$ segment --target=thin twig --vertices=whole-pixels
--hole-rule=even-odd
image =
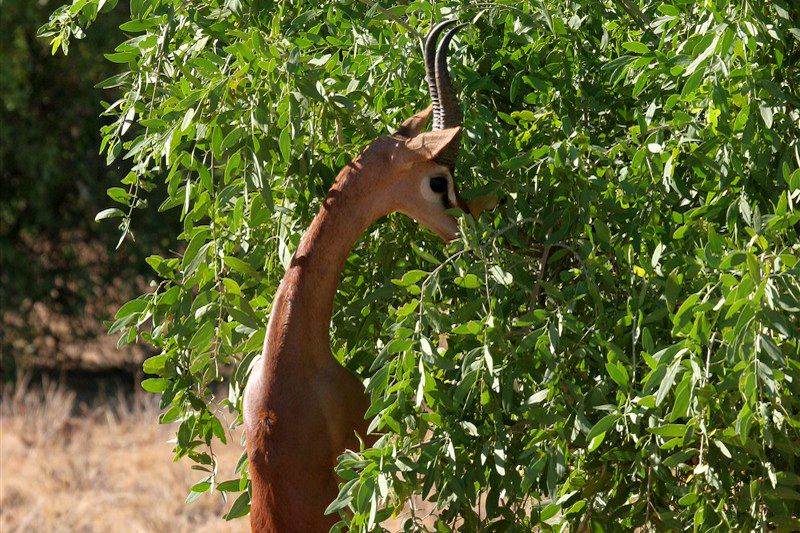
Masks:
[[[535,286],[531,295],[530,302],[532,307],[538,304],[540,290],[549,257],[551,245],[547,244],[544,248],[540,261],[540,266]],[[550,236],[552,231],[548,230],[546,241]]]

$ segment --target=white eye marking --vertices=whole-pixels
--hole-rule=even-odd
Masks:
[[[441,205],[443,193],[432,190],[431,183],[431,179],[438,177],[445,178],[447,182],[447,190],[448,198],[452,199],[454,195],[451,189],[453,189],[450,177],[445,175],[437,175],[433,176],[427,176],[420,180],[420,191],[423,198],[427,201]]]
[[[448,197],[450,206],[454,207],[458,206],[454,189],[454,186],[451,178],[448,177]]]

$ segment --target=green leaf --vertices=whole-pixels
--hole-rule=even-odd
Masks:
[[[454,334],[465,335],[472,335],[474,336],[479,334],[482,328],[482,326],[480,322],[472,320],[466,323],[458,325],[452,330]]]
[[[247,278],[256,279],[260,276],[258,273],[251,265],[244,261],[235,257],[229,256],[223,257],[223,262],[229,267]]]
[[[602,443],[605,437],[606,433],[607,432],[603,432],[596,435],[591,439],[587,448],[587,451],[590,453],[596,450]]]
[[[141,297],[125,303],[115,314],[116,319],[139,314],[147,308],[150,300],[146,297]]]
[[[735,119],[733,126],[734,131],[739,131],[743,130],[746,124],[750,114],[750,104],[745,103],[739,111]]]
[[[683,437],[686,431],[686,426],[683,424],[666,424],[660,427],[650,428],[647,429],[652,433],[664,437]]]
[[[336,499],[328,505],[325,511],[325,515],[329,515],[337,512],[347,507],[350,503],[352,499],[348,489],[354,485],[357,479],[352,479],[342,486]]]
[[[121,52],[119,53],[114,53],[104,54],[105,58],[114,63],[127,63],[136,60],[136,54],[129,52]]]
[[[695,307],[700,297],[700,294],[692,294],[683,302],[673,318],[673,334],[685,333],[689,328],[693,319]]]
[[[207,481],[203,481],[197,483],[191,487],[191,491],[193,492],[202,493],[207,492],[211,486],[211,483]]]
[[[217,484],[216,489],[221,492],[238,492],[245,489],[242,486],[242,480],[238,479],[232,479]]]
[[[206,322],[194,333],[188,345],[189,348],[194,350],[201,351],[205,350],[210,346],[213,339],[214,338],[215,326],[213,322]]]
[[[674,468],[680,465],[688,465],[690,460],[697,454],[697,450],[693,449],[685,449],[677,452],[671,455],[664,460],[662,464],[668,468]]]
[[[206,229],[199,229],[192,237],[184,253],[181,263],[181,268],[184,272],[185,275],[189,275],[196,268],[199,263],[204,260],[204,256],[202,252],[207,241],[211,234],[210,230]],[[199,259],[195,261],[198,255],[200,255]]]
[[[606,433],[616,423],[619,418],[619,414],[613,413],[602,417],[591,429],[587,435],[587,440],[590,441],[602,433]]]
[[[144,379],[141,383],[142,388],[147,392],[156,393],[160,393],[164,392],[170,383],[168,379],[160,378],[147,378],[149,379]]]
[[[465,274],[463,277],[460,276],[455,279],[455,283],[460,286],[469,289],[473,289],[478,288],[481,284],[479,278],[474,274]]]
[[[167,354],[158,354],[160,355],[153,356],[147,359],[143,363],[143,369],[145,373],[152,374],[160,374],[164,368],[167,357]]]
[[[498,283],[505,286],[510,286],[513,282],[513,275],[503,270],[498,266],[496,265],[490,268],[489,272],[494,280]]]
[[[658,8],[659,11],[669,16],[673,17],[677,17],[681,14],[680,10],[676,6],[669,4],[661,4]]]
[[[286,126],[281,132],[279,138],[279,146],[282,157],[286,162],[290,161],[291,155],[291,134],[289,126]]]
[[[249,492],[245,491],[235,500],[228,512],[224,516],[225,520],[229,521],[247,515],[250,510],[250,496]]]
[[[631,52],[638,54],[650,54],[650,49],[644,43],[638,42],[632,41],[634,42],[626,42],[622,44],[623,48]]]
[[[542,510],[540,516],[540,520],[543,522],[548,520],[555,516],[560,510],[562,506],[553,504],[549,504]]]
[[[699,495],[692,492],[685,495],[678,500],[678,504],[685,507],[691,506],[698,501]]]
[[[122,204],[129,205],[130,201],[132,197],[126,190],[120,187],[112,187],[108,189],[107,193],[110,198]]]
[[[494,364],[492,356],[488,346],[484,345],[483,355],[486,368],[490,376],[494,376]]]
[[[716,48],[720,35],[716,34],[708,45],[689,65],[684,73],[684,76],[689,76],[697,72],[703,72],[705,68],[697,70],[700,66],[705,64],[708,58],[712,55]]]
[[[688,376],[683,379],[676,389],[675,398],[669,420],[673,422],[683,417],[687,416],[690,405],[692,388],[689,381]]]
[[[772,108],[764,102],[761,102],[759,106],[759,111],[765,126],[768,129],[772,129],[773,121],[773,116],[774,116]]]
[[[608,362],[606,365],[606,369],[609,374],[614,381],[621,387],[625,387],[628,383],[629,378],[626,370],[624,366],[619,362],[614,363]]]
[[[410,270],[405,272],[401,279],[393,279],[392,282],[393,283],[400,286],[405,287],[416,283],[427,276],[429,273],[422,270]]]
[[[410,301],[397,309],[396,314],[398,318],[401,318],[409,315],[415,311],[419,305],[419,300],[415,298]]]
[[[682,350],[675,359],[669,366],[660,384],[655,396],[655,403],[657,407],[662,403],[668,393],[671,389],[679,369],[680,369],[681,360],[680,355]]]
[[[681,98],[685,100],[689,98],[696,89],[701,85],[705,71],[703,68],[698,68],[700,69],[694,71],[689,77],[685,83],[681,92]]]
[[[117,208],[109,208],[99,212],[95,217],[95,221],[98,222],[101,220],[111,218],[125,216],[125,213],[121,210]]]
[[[191,107],[187,109],[180,126],[181,131],[186,131],[191,125],[193,121],[195,113],[195,109]]]

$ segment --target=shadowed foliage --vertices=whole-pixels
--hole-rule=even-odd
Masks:
[[[99,149],[103,92],[93,86],[121,68],[101,57],[107,45],[122,36],[117,26],[130,15],[123,4],[108,13],[67,58],[52,57],[48,41],[35,35],[54,7],[54,2],[4,1],[0,39],[0,257],[0,347],[3,381],[14,380],[18,367],[67,368],[77,366],[88,368],[125,366],[135,369],[142,358],[140,349],[115,351],[113,338],[102,339],[104,329],[101,322],[113,316],[119,306],[145,288],[141,273],[147,272],[140,249],[152,250],[171,241],[162,239],[173,234],[162,216],[153,217],[155,210],[141,212],[136,225],[143,230],[139,241],[114,254],[119,235],[113,227],[93,223],[96,207],[105,203],[107,189],[124,175],[125,161],[108,167]]]

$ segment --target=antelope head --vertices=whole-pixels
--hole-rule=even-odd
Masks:
[[[448,46],[454,35],[464,24],[452,26],[456,21],[449,20],[440,23],[431,30],[426,38],[425,49],[426,78],[432,102],[431,106],[407,119],[394,134],[376,139],[354,162],[370,174],[369,183],[370,197],[378,216],[398,211],[411,217],[446,241],[453,240],[458,234],[458,222],[447,210],[457,207],[470,214],[470,208],[460,195],[453,178],[456,158],[460,147],[462,114],[449,74],[447,62]],[[432,131],[423,131],[432,114],[433,118]]]

